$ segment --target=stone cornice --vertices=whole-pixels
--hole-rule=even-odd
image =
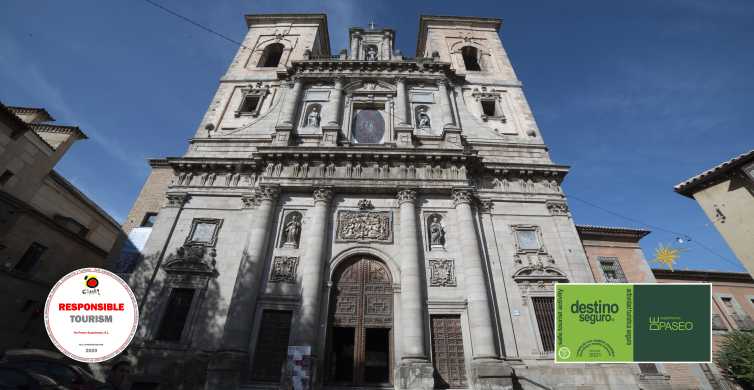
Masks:
[[[88,137],[76,126],[50,125],[52,124],[37,124],[33,123],[29,125],[35,132],[52,133],[57,133],[70,134],[74,135],[80,139],[87,139]]]
[[[421,59],[413,61],[400,60],[392,61],[374,61],[327,59],[311,59],[313,60],[293,61],[291,66],[284,72],[277,73],[280,78],[303,77],[326,77],[330,79],[337,76],[346,77],[357,77],[361,79],[366,77],[377,78],[383,77],[387,78],[404,77],[408,79],[415,78],[441,78],[456,82],[463,80],[463,76],[457,75],[449,63],[434,61],[430,59]]]

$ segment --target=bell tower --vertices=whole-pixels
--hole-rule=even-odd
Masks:
[[[374,22],[370,22],[369,27],[365,29],[357,27],[353,27],[349,29],[350,54],[348,58],[352,60],[381,61],[391,60],[395,57],[394,48],[395,31],[387,28],[379,29],[375,28]]]

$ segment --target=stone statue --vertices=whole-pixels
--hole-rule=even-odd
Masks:
[[[444,240],[445,232],[443,227],[439,221],[439,219],[437,216],[433,216],[429,227],[430,237],[430,245],[433,247],[442,247],[444,244]]]
[[[314,107],[307,117],[307,127],[319,127],[320,121],[320,115],[317,107]]]
[[[423,108],[418,112],[417,117],[418,127],[421,128],[429,128],[431,127],[430,122],[430,118],[428,114],[427,113],[427,108]]]
[[[289,247],[298,248],[299,238],[300,238],[301,226],[298,215],[294,214],[289,222],[285,225],[284,230],[284,240],[284,246]]]
[[[376,61],[377,59],[377,54],[376,50],[373,46],[369,46],[367,50],[366,59],[369,61]]]

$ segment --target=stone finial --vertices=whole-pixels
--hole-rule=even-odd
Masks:
[[[405,202],[415,202],[416,200],[417,193],[415,190],[409,189],[402,189],[404,190],[400,190],[397,194],[397,198],[400,205],[401,204]]]
[[[452,192],[451,196],[452,196],[454,203],[456,207],[460,204],[471,204],[474,198],[472,191],[464,189],[457,189]]]
[[[166,195],[167,201],[166,207],[177,208],[183,207],[183,206],[188,200],[190,196],[186,193],[180,192],[182,193],[169,193]]]
[[[329,188],[324,187],[320,188],[316,188],[313,193],[313,196],[315,204],[320,202],[329,203],[334,195],[334,191]]]

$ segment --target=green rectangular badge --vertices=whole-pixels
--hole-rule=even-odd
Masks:
[[[556,284],[555,309],[556,348],[555,363],[654,362],[711,362],[711,284],[596,284]]]

